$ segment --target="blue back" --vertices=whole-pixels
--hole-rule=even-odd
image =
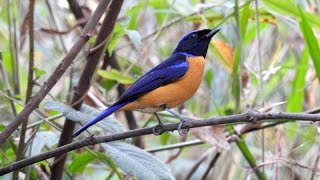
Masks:
[[[144,94],[153,90],[161,86],[163,86],[175,81],[184,76],[188,69],[188,63],[186,60],[187,57],[183,54],[177,53],[173,53],[168,59],[164,61],[160,64],[152,69],[147,73],[141,77],[124,92],[121,96],[119,101],[128,100],[133,101],[135,100]]]

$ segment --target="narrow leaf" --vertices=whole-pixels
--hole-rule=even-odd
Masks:
[[[36,79],[39,79],[42,75],[46,74],[46,71],[33,67],[33,72],[35,73],[36,77]]]
[[[122,36],[126,34],[124,28],[118,23],[117,22],[112,33],[112,35],[111,35],[107,45],[107,49],[109,54],[112,54],[113,51],[117,42],[119,41]]]
[[[236,140],[236,143],[239,149],[249,164],[252,169],[254,169],[255,173],[260,180],[265,180],[267,179],[265,174],[261,172],[257,167],[256,169],[256,161],[249,149],[244,140],[243,140],[240,136],[238,140]],[[228,131],[232,134],[235,134],[235,130],[233,126],[231,125],[227,125],[226,127]]]
[[[278,14],[280,14],[286,16],[290,16],[293,18],[301,19],[301,16],[298,9],[296,7],[292,2],[291,0],[262,0],[263,4],[270,10]],[[313,25],[320,27],[320,16],[318,16],[318,15],[306,12],[304,12],[305,16],[305,19],[311,23]]]
[[[301,59],[299,64],[297,67],[297,71],[295,79],[293,83],[292,90],[290,97],[289,96],[288,101],[287,112],[301,112],[302,110],[304,99],[304,97],[305,79],[308,68],[308,54],[307,49],[305,49],[301,57]]]
[[[117,81],[120,83],[125,84],[131,84],[136,80],[132,78],[128,75],[126,75],[117,70],[113,69],[109,71],[102,70],[98,70],[98,74],[104,78],[107,79]]]
[[[233,50],[230,45],[225,42],[221,40],[216,39],[216,41],[215,39],[210,47],[209,45],[209,50],[212,52],[219,62],[221,62],[229,73],[233,72],[232,71],[234,60],[233,54]]]
[[[97,159],[92,153],[88,152],[84,152],[80,154],[79,154],[73,159],[71,164],[68,169],[72,173],[79,173],[83,172],[83,171],[88,164],[97,160]]]
[[[240,76],[240,57],[240,47],[236,47],[235,51],[234,62],[232,73],[232,85],[231,92],[233,97],[234,97],[236,105],[235,107],[236,112],[239,112],[240,110]]]
[[[240,34],[242,38],[242,40],[243,40],[246,33],[249,19],[251,11],[250,10],[250,3],[248,3],[248,4],[244,6],[242,10],[240,12]]]
[[[320,49],[318,43],[318,41],[309,23],[310,21],[310,20],[306,18],[305,13],[300,9],[302,8],[298,7],[301,18],[301,21],[299,22],[300,28],[302,32],[308,48],[310,56],[311,56],[316,72],[319,82],[320,80]]]

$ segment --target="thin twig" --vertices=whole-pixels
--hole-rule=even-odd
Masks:
[[[169,145],[155,148],[146,149],[146,151],[152,153],[159,152],[167,150],[171,150],[173,149],[186,147],[191,146],[202,144],[204,144],[204,142],[200,140],[193,140],[191,141],[185,142],[174,144]]]
[[[208,176],[210,171],[214,166],[214,165],[220,156],[221,154],[220,152],[216,152],[216,153],[210,162],[206,170],[201,179],[204,180],[205,180],[207,176]]]
[[[214,149],[211,148],[209,149],[204,153],[201,154],[200,159],[199,157],[196,163],[195,163],[187,174],[185,178],[184,179],[184,180],[188,180],[192,178],[192,176],[197,170],[201,164],[202,163],[203,163],[214,150]]]
[[[146,128],[132,130],[121,133],[105,136],[93,137],[89,137],[76,142],[65,145],[48,152],[43,153],[39,155],[16,162],[15,162],[10,165],[0,169],[0,175],[3,175],[24,167],[46,159],[48,159],[67,152],[87,146],[92,145],[125,139],[140,136],[146,135],[154,133],[154,127]],[[187,123],[183,125],[182,129],[189,128],[193,128],[207,126],[222,124],[249,123],[257,122],[269,119],[269,120],[280,121],[292,120],[301,121],[314,121],[312,122],[320,121],[320,115],[299,113],[262,113],[255,111],[250,111],[246,113],[228,116],[211,118],[207,119],[199,120],[192,120]],[[180,123],[170,124],[164,125],[160,127],[157,126],[158,133],[162,133],[177,130]]]
[[[279,159],[274,159],[260,164],[256,166],[256,169],[260,168],[267,165],[278,164],[276,163],[285,164],[289,164],[293,166],[295,166],[309,170],[315,172],[320,172],[320,169],[318,168],[312,168],[305,165],[303,165],[293,160],[286,159],[284,158],[277,158]]]
[[[32,95],[33,83],[33,77],[34,57],[34,8],[35,0],[30,0],[29,3],[28,17],[29,29],[29,58],[28,73],[28,77],[26,95],[26,103],[29,101]],[[26,146],[25,141],[26,132],[28,123],[28,118],[26,118],[22,123],[21,125],[19,143],[18,148],[16,154],[16,161],[18,161],[22,159],[24,159],[24,150]],[[19,171],[14,171],[12,179],[14,180],[18,180],[18,177]],[[30,171],[27,171],[26,175],[26,179],[29,179]]]
[[[316,159],[314,163],[313,169],[317,169],[318,168],[318,164],[320,157],[320,146],[319,146]],[[318,175],[314,172],[316,171],[313,171],[310,179],[312,180],[316,178],[317,178]]]
[[[16,110],[14,103],[14,101],[12,99],[12,95],[8,77],[7,73],[3,65],[2,53],[0,51],[0,72],[2,76],[4,84],[4,88],[7,93],[7,96],[10,97],[9,100],[11,106],[12,112],[13,110],[13,114],[15,117],[17,113]]]

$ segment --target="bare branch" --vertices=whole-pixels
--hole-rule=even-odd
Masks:
[[[145,128],[132,130],[122,133],[115,134],[106,136],[92,137],[94,136],[72,143],[68,144],[45,153],[29,158],[16,162],[10,165],[0,169],[0,175],[3,175],[24,167],[56,156],[61,154],[90,145],[120,140],[144,135],[153,134],[155,128],[151,127],[152,128]],[[266,120],[283,121],[291,120],[298,121],[311,121],[313,122],[320,121],[320,114],[289,113],[261,113],[257,111],[250,111],[246,113],[228,116],[211,118],[210,119],[196,120],[189,121],[181,128],[193,128],[207,126],[222,124],[247,123],[254,123],[260,121]],[[157,130],[161,133],[177,130],[179,126],[179,123],[172,124],[157,126]]]
[[[117,18],[122,6],[123,0],[112,0],[109,5],[106,16],[105,16],[95,42],[94,45],[95,51],[89,53],[87,57],[87,62],[82,73],[77,85],[74,91],[71,103],[76,110],[80,110],[82,103],[82,99],[86,94],[90,86],[90,82],[93,76],[102,54],[107,41],[114,28]],[[62,154],[56,157],[54,162],[51,167],[51,175],[50,179],[62,179],[64,169],[64,165],[67,158],[67,154]],[[58,146],[62,146],[73,141],[71,137],[73,133],[76,123],[68,119],[64,123],[63,129],[61,133]]]

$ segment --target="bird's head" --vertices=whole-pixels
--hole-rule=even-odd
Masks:
[[[208,47],[212,37],[221,29],[202,29],[204,30],[199,30],[193,31],[185,35],[184,36],[179,42],[176,48],[173,53],[183,53],[192,56],[201,56],[206,57]]]

